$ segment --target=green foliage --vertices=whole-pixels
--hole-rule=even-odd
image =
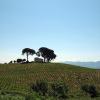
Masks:
[[[67,98],[68,88],[68,86],[63,82],[56,82],[58,83],[54,83],[51,85],[53,92],[53,96],[60,98]]]
[[[43,47],[39,48],[39,51],[37,53],[37,55],[42,56],[44,58],[44,62],[48,62],[56,58],[56,55],[53,50],[50,49],[45,47]]]
[[[17,95],[13,95],[15,96],[11,95],[5,94],[7,95],[0,95],[0,100],[25,100],[25,97]]]
[[[29,95],[25,97],[25,100],[36,100],[37,97],[38,99],[38,96]]]
[[[46,94],[49,95],[48,91],[53,91],[51,92],[53,93],[49,96],[53,96],[59,98],[67,98],[68,88],[68,87],[64,82],[60,82],[49,84],[49,85],[48,87],[48,83],[42,80],[38,81],[36,81],[36,83],[32,85],[32,90],[38,93],[40,94],[38,95],[46,96]],[[51,87],[51,90],[50,89]]]
[[[87,85],[83,85],[82,84],[81,89],[87,93],[88,93],[89,89],[89,85],[85,84]]]
[[[9,92],[13,92],[10,94],[16,95],[17,93],[21,93],[25,95],[24,97],[26,97],[27,94],[34,94],[32,90],[31,88],[30,90],[30,84],[36,84],[34,83],[38,80],[44,80],[49,83],[48,85],[50,85],[52,83],[54,83],[60,81],[64,81],[64,83],[67,83],[68,87],[68,93],[67,93],[69,98],[71,98],[73,96],[73,99],[75,96],[76,98],[77,92],[81,93],[80,86],[81,84],[85,84],[85,83],[89,84],[93,84],[97,87],[97,91],[100,92],[100,84],[99,86],[100,80],[100,70],[98,70],[87,68],[82,68],[82,67],[65,64],[57,63],[34,63],[22,64],[18,64],[14,63],[16,64],[0,64],[0,86],[1,90],[7,91]],[[50,98],[48,94],[44,97],[47,98],[43,100],[53,100],[52,98],[55,100],[56,100],[55,97],[50,96]],[[32,95],[34,96],[30,96],[30,98],[36,98],[41,100],[42,97],[37,95]],[[5,92],[2,92],[2,94],[3,98],[7,98],[5,97],[9,95],[6,95]],[[78,100],[82,100],[80,99],[75,99]],[[22,95],[20,96],[22,97],[24,96]],[[84,96],[84,94],[81,95]],[[77,96],[77,97],[81,97],[79,96]],[[50,88],[49,86],[48,88]],[[17,95],[19,96],[21,95]],[[70,96],[71,94],[72,96]],[[2,100],[1,98],[0,100]],[[83,100],[85,100],[84,98]],[[16,94],[13,94],[14,93]]]
[[[27,63],[29,62],[28,59],[29,54],[30,55],[34,55],[36,53],[35,50],[28,48],[24,48],[22,51],[22,55],[26,54],[27,56]]]
[[[38,81],[36,81],[35,85],[34,83],[32,87],[33,91],[35,91],[39,93],[41,95],[45,96],[48,91],[48,86],[47,82],[46,82],[42,80]]]
[[[98,93],[95,86],[93,85],[86,85],[88,84],[84,85],[81,87],[83,91],[84,91],[90,95],[92,97],[97,97]]]

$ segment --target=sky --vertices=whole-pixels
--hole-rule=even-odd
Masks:
[[[5,62],[9,62],[10,60],[14,60],[18,58],[24,58],[27,56],[23,56],[22,57],[21,52],[23,48],[31,48],[37,51],[41,47],[47,47],[54,50],[57,57],[55,61],[59,62],[64,61],[96,61],[100,60],[100,0],[0,0],[0,63]],[[30,56],[30,60],[33,60],[35,56]]]

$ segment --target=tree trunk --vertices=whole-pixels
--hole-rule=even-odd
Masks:
[[[43,61],[45,64],[45,58],[44,56],[44,61]]]
[[[50,60],[48,57],[47,60],[48,64]]]
[[[26,54],[27,56],[27,64],[28,62],[28,53]]]

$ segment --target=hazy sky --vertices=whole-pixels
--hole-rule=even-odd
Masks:
[[[87,61],[93,61],[100,60],[100,0],[0,0],[0,62],[4,62],[12,60],[17,58],[24,57],[26,57],[21,55],[21,53],[22,49],[27,47],[32,48],[36,50],[38,50],[38,48],[43,46],[46,47],[53,49],[57,55],[57,57],[56,61],[64,61],[71,60],[78,61],[76,60]],[[30,56],[31,60],[35,57]]]

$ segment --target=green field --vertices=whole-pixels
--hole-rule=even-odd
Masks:
[[[38,95],[39,94],[33,93],[33,92],[31,88],[30,88],[33,83],[37,81],[35,80],[44,80],[50,83],[58,81],[63,81],[67,84],[69,88],[68,94],[69,100],[85,100],[87,99],[83,97],[83,99],[78,97],[78,96],[81,97],[81,95],[83,96],[82,91],[80,89],[81,85],[87,84],[91,84],[96,86],[97,89],[100,93],[100,70],[93,69],[80,67],[79,66],[75,66],[66,64],[54,63],[32,63],[28,64],[0,64],[0,96],[1,94],[0,100],[27,100],[24,98],[30,95],[33,95],[33,97],[37,96],[39,98]],[[100,98],[96,98],[92,100],[99,100],[100,100]],[[15,99],[5,99],[11,97]],[[34,99],[28,99],[31,100],[36,100]],[[37,100],[41,100],[42,99],[35,99]],[[49,100],[54,100],[52,99],[46,99]],[[91,100],[90,98],[87,100]],[[70,98],[74,98],[72,99],[70,99]]]

